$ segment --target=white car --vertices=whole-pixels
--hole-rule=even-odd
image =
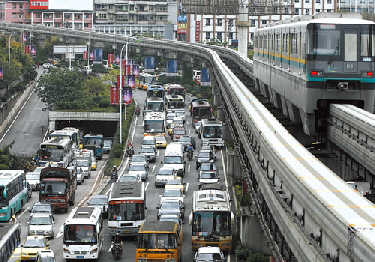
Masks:
[[[161,199],[161,202],[168,201],[177,201],[183,204],[184,198],[184,196],[180,189],[165,189],[162,195],[160,195]]]
[[[52,238],[54,238],[54,232],[53,228],[54,224],[54,221],[51,215],[47,213],[35,213],[30,216],[28,223],[28,235],[40,235]]]
[[[44,69],[48,69],[53,67],[54,66],[50,63],[45,63],[42,65]]]
[[[194,257],[194,262],[198,262],[202,261],[207,262],[224,262],[225,260],[224,254],[223,253],[220,249],[219,247],[215,247],[207,246],[208,247],[203,247],[199,248]]]
[[[176,173],[173,168],[161,167],[156,175],[155,180],[155,187],[164,186],[168,181],[176,178]]]
[[[84,176],[83,172],[77,172],[76,175],[77,184],[83,184],[84,182]]]

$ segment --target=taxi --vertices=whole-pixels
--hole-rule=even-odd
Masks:
[[[48,245],[46,237],[42,236],[27,236],[25,243],[19,247],[15,249],[14,254],[21,254],[22,261],[25,260],[30,260],[37,261],[39,257],[39,253],[40,251],[49,250],[49,245]]]
[[[165,190],[180,190],[183,195],[185,192],[185,183],[182,183],[182,181],[181,177],[176,177],[175,179],[171,179],[166,182],[165,186]]]
[[[96,170],[97,169],[97,165],[96,158],[94,157],[92,157],[91,168],[91,170]]]
[[[168,144],[166,138],[163,136],[157,136],[155,137],[156,143],[156,147],[159,148],[166,148]]]

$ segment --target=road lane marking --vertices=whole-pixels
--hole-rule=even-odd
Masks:
[[[145,188],[145,192],[147,190],[149,183],[150,182],[147,182]]]
[[[62,226],[61,224],[60,229],[58,233],[55,238],[56,238],[56,239],[61,237],[63,234],[63,224]]]
[[[85,196],[78,205],[78,206],[82,206],[84,203],[92,194],[96,188],[97,184],[101,177],[101,174],[105,166],[106,160],[103,165],[97,174],[97,175],[94,185],[93,185],[91,190],[87,196],[86,194],[86,198]]]
[[[188,191],[188,189],[190,184],[189,181],[186,185],[186,188],[185,193],[189,192]]]

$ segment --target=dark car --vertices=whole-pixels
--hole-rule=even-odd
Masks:
[[[209,151],[200,151],[196,158],[196,170],[197,168],[198,170],[202,163],[211,163],[215,161],[215,158],[213,152]]]
[[[178,141],[178,142],[183,144],[184,146],[184,151],[186,151],[188,146],[191,145],[195,151],[196,147],[196,143],[194,138],[190,136],[181,136]]]

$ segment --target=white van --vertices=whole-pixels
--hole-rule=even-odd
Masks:
[[[185,168],[184,149],[184,145],[180,143],[169,143],[165,151],[164,162],[163,160],[164,167],[174,169],[177,173],[177,175],[183,177],[185,173]]]

